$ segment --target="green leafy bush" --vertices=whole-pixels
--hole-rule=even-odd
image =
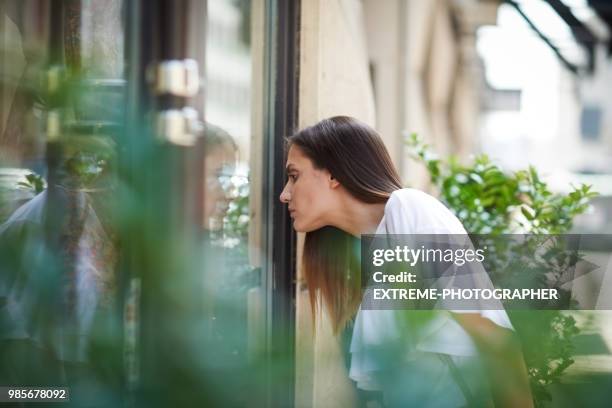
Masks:
[[[508,234],[518,234],[527,233],[541,236],[566,233],[571,229],[573,218],[587,210],[591,198],[597,195],[587,184],[576,187],[568,194],[557,194],[552,192],[534,167],[515,172],[505,172],[484,154],[476,156],[469,165],[461,165],[453,156],[446,161],[440,160],[416,134],[411,134],[406,141],[412,151],[414,158],[424,164],[428,171],[431,182],[439,190],[440,198],[457,216],[470,234],[486,234],[492,237]],[[564,371],[572,364],[573,337],[580,332],[572,315],[554,310],[508,310],[509,315],[523,346],[523,351],[529,374],[535,405],[540,407],[551,400],[549,386],[560,381]],[[530,270],[523,269],[522,273],[541,273],[540,281],[544,281],[544,275],[549,269],[538,265]],[[579,259],[573,259],[574,264]]]

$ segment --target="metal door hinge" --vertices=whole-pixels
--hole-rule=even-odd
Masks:
[[[157,134],[160,139],[176,145],[185,146],[193,146],[196,142],[198,136],[202,130],[202,124],[198,119],[198,115],[195,109],[188,107],[181,109],[176,109],[164,110],[157,113]]]
[[[198,94],[200,87],[200,81],[197,61],[190,59],[182,60],[169,60],[158,62],[150,67],[147,73],[149,82],[151,83],[155,94],[160,95],[167,94],[182,97],[193,97]]]

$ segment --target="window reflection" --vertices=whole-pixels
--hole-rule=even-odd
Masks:
[[[220,231],[223,227],[223,222],[230,204],[236,193],[234,182],[238,157],[238,147],[232,136],[224,130],[217,126],[207,124],[205,128],[204,142],[205,154],[204,166],[205,182],[204,209],[205,228],[211,231]]]
[[[238,384],[254,386],[258,381],[252,375],[259,370],[253,366],[261,349],[264,320],[265,291],[262,284],[260,223],[262,214],[261,180],[253,177],[263,157],[263,140],[261,136],[264,111],[260,108],[264,103],[262,88],[263,74],[262,59],[257,58],[263,51],[251,44],[252,30],[263,29],[261,22],[252,21],[256,1],[210,0],[208,4],[208,26],[206,44],[206,62],[205,119],[207,123],[204,136],[206,177],[205,205],[206,227],[209,233],[209,251],[205,253],[206,262],[204,274],[210,332],[214,346],[219,352],[219,367],[233,370],[232,381],[223,391],[226,400],[243,405],[249,405],[248,397],[233,394],[232,389]]]
[[[123,108],[123,28],[121,0],[64,1],[61,12],[53,12],[51,1],[2,1],[0,12],[0,54],[0,120],[0,384],[45,385],[89,384],[87,394],[75,389],[73,402],[104,400],[116,392],[110,389],[121,379],[121,372],[117,370],[120,352],[117,348],[121,334],[117,326],[118,288],[117,266],[118,250],[112,198],[116,192],[116,140]],[[100,364],[105,365],[117,378],[103,378]],[[50,47],[50,37],[59,33],[60,42]],[[58,56],[50,68],[48,62],[51,54]]]
[[[206,36],[190,35],[198,59],[206,48],[204,100],[188,102],[205,113],[203,139],[204,168],[194,176],[204,185],[201,226],[204,231],[203,258],[190,253],[188,277],[166,274],[164,269],[187,245],[157,247],[156,231],[169,231],[168,241],[174,244],[186,238],[168,226],[164,205],[138,201],[141,194],[164,203],[181,201],[185,187],[168,175],[163,170],[180,168],[183,151],[156,141],[150,150],[135,159],[131,166],[148,168],[151,157],[163,157],[169,163],[160,163],[152,173],[162,179],[134,177],[144,185],[122,186],[117,174],[124,107],[124,13],[127,2],[116,0],[66,1],[61,13],[51,7],[52,1],[0,1],[2,23],[0,102],[0,326],[0,384],[87,384],[90,395],[70,395],[76,402],[101,398],[115,398],[124,378],[130,387],[147,382],[139,371],[139,352],[159,339],[139,337],[139,331],[161,311],[188,321],[177,333],[170,333],[187,343],[193,340],[193,332],[206,325],[207,344],[191,344],[186,358],[196,366],[203,355],[213,376],[234,381],[220,386],[224,401],[248,403],[249,393],[237,394],[240,384],[253,383],[251,354],[261,342],[264,324],[265,293],[262,282],[261,255],[262,184],[256,175],[263,155],[263,50],[251,47],[251,29],[263,38],[263,23],[253,24],[250,0],[209,0],[207,13],[209,31]],[[143,219],[120,220],[129,225],[152,222],[149,212],[166,218],[160,221],[161,228],[147,224],[143,230],[155,232],[128,246],[139,253],[134,257],[144,264],[126,267],[138,277],[118,275],[118,260],[123,256],[115,205],[134,206],[120,213]],[[191,282],[191,278],[204,282],[202,296],[197,298],[197,319],[181,309],[184,292],[156,309],[155,299],[142,300],[160,287],[172,287],[180,279]],[[206,384],[201,366],[188,367],[185,372]],[[155,196],[155,182],[178,197]],[[145,264],[158,261],[161,266],[152,273]],[[58,37],[57,48],[49,47],[53,35]],[[160,358],[159,368],[175,364]],[[118,203],[116,198],[134,198],[133,202]],[[125,324],[116,321],[124,310]],[[140,233],[129,230],[129,239]],[[203,5],[189,4],[200,11]],[[53,54],[53,67],[47,63]]]

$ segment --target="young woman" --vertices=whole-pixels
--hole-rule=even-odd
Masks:
[[[362,395],[383,394],[379,402],[386,406],[487,406],[494,400],[497,406],[528,407],[533,405],[520,349],[515,342],[510,322],[504,310],[487,310],[458,313],[437,310],[421,321],[418,311],[365,310],[360,307],[363,294],[360,282],[359,261],[355,254],[356,241],[364,234],[467,234],[460,222],[441,202],[421,191],[402,187],[401,180],[379,135],[371,128],[353,118],[339,116],[324,120],[288,138],[287,164],[288,181],[279,198],[287,205],[296,231],[306,233],[303,255],[303,268],[314,316],[321,303],[325,306],[336,334],[347,328],[351,330],[349,375]]]

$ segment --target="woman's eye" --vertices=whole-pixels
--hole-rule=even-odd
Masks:
[[[291,181],[295,182],[297,180],[297,176],[292,174],[293,175],[290,175],[288,176]]]

